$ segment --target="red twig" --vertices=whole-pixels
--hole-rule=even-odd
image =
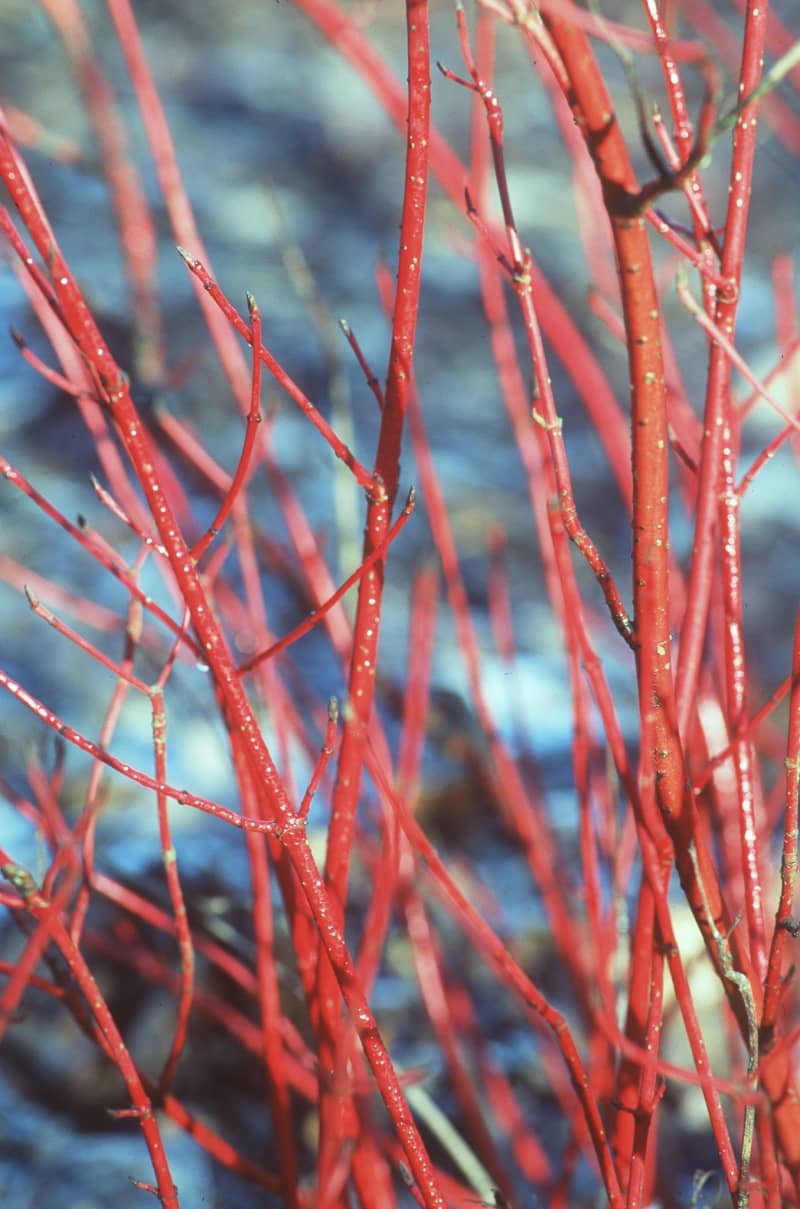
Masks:
[[[262,344],[259,358],[280,385],[330,446],[335,455],[347,465],[359,486],[368,491],[374,487],[373,479],[333,430],[311,401],[294,382],[266,348]],[[192,256],[180,245],[177,250],[192,273],[201,283],[205,291],[214,302],[230,324],[248,343],[253,344],[254,332],[247,325],[213,279],[200,259]]]
[[[108,1047],[107,1051],[118,1068],[125,1082],[137,1120],[141,1126],[157,1181],[157,1195],[164,1209],[178,1209],[179,1204],[177,1190],[173,1183],[166,1154],[152,1105],[107,1004],[84,960],[58,918],[54,903],[45,899],[28,871],[12,861],[6,852],[0,852],[0,872],[18,890],[20,907],[45,926],[48,937],[57,947],[79,987]]]
[[[355,584],[360,582],[376,564],[383,560],[389,548],[404,527],[414,510],[415,504],[415,495],[413,487],[409,492],[405,506],[377,546],[366,556],[361,564],[326,601],[314,610],[310,617],[268,648],[240,665],[239,670],[242,674],[249,672],[267,660],[272,658],[310,632],[347,593]]]
[[[255,447],[258,428],[262,418],[260,408],[261,382],[261,320],[259,308],[253,296],[248,293],[247,300],[251,324],[252,370],[250,407],[246,420],[245,438],[237,467],[222,504],[206,534],[192,549],[192,557],[198,562],[222,527],[230,514],[236,500],[245,484]]]

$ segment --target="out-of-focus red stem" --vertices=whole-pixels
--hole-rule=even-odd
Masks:
[[[16,328],[12,327],[10,331],[13,340],[25,360],[41,377],[59,390],[71,396],[76,397],[80,395],[82,388],[74,384],[64,375],[46,364],[27,344],[23,336]]]
[[[95,53],[83,11],[76,0],[42,0],[42,7],[58,31],[79,84],[97,141],[103,177],[110,190],[130,289],[139,348],[137,369],[142,380],[153,383],[161,381],[164,370],[164,335],[156,279],[158,248],[155,224],[141,177],[128,152],[126,132],[118,111],[113,92]]]
[[[601,1116],[573,1037],[563,1016],[548,1001],[518,965],[504,943],[496,936],[449,875],[437,853],[402,800],[389,783],[380,762],[370,748],[368,752],[368,767],[381,792],[392,805],[415,852],[421,857],[432,877],[433,882],[466,932],[505,985],[514,989],[533,1018],[541,1018],[552,1032],[567,1067],[586,1122],[612,1209],[621,1209],[622,1202],[618,1179]]]

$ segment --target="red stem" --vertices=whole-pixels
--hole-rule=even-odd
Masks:
[[[404,1097],[400,1083],[356,976],[341,930],[341,901],[334,916],[305,834],[304,821],[296,815],[233,664],[232,656],[175,517],[158,472],[159,462],[131,398],[128,381],[116,365],[55,242],[5,136],[0,133],[0,173],[49,271],[52,287],[67,329],[91,370],[97,389],[114,421],[149,507],[225,711],[229,733],[243,745],[254,784],[258,786],[258,818],[245,818],[192,795],[173,793],[182,801],[201,807],[244,829],[274,833],[284,847],[312,913],[327,957],[350,1012],[388,1111],[429,1209],[443,1209],[444,1203],[433,1168]],[[115,764],[106,753],[62,724],[59,719],[3,674],[0,682],[51,725],[105,763]],[[427,47],[427,27],[419,20],[424,14],[412,5],[417,21],[409,19],[409,37],[417,52],[414,84],[411,91],[427,113],[429,85],[424,86],[424,63],[418,47]],[[169,794],[152,779],[129,771],[133,779]],[[418,279],[419,255],[412,268],[408,263],[405,270]],[[410,149],[415,155],[426,154],[421,140]],[[410,193],[419,201],[418,172]],[[413,122],[410,145],[420,133]],[[407,248],[400,259],[414,258]],[[401,322],[397,333],[407,332]]]
[[[408,73],[406,156],[397,281],[392,322],[391,343],[379,437],[374,466],[373,489],[369,492],[363,558],[367,558],[386,538],[399,480],[402,435],[410,386],[419,302],[428,180],[430,107],[430,38],[427,0],[407,0],[406,15]],[[348,700],[336,778],[325,865],[325,880],[339,919],[343,919],[349,869],[362,776],[366,731],[372,710],[384,580],[384,563],[379,560],[360,582],[348,683]],[[322,1101],[323,1138],[334,1152],[339,1150],[338,1128],[339,1108],[326,1097]],[[327,1040],[320,1057],[323,1068],[334,1059],[338,1012],[328,1010],[326,1021]],[[325,961],[320,966],[319,1002],[335,1006],[330,969]]]
[[[157,1194],[164,1209],[179,1209],[178,1192],[172,1180],[168,1161],[153,1107],[105,1000],[87,965],[58,917],[59,903],[43,898],[29,873],[11,860],[6,853],[0,851],[0,872],[20,892],[20,906],[44,927],[46,937],[56,945],[80,989],[105,1041],[108,1053],[122,1075],[146,1143],[157,1182]]]
[[[251,323],[252,370],[250,404],[246,420],[245,438],[237,467],[222,503],[208,531],[192,549],[192,556],[197,563],[222,528],[247,480],[250,463],[255,447],[258,428],[262,419],[260,408],[261,384],[261,319],[259,307],[252,295],[248,294],[247,299]]]
[[[717,521],[717,488],[720,480],[725,425],[730,422],[730,362],[721,346],[713,343],[710,348],[704,420],[704,438],[697,487],[697,505],[692,559],[688,579],[685,624],[681,639],[677,676],[677,721],[681,735],[686,735],[696,703],[702,653],[706,632],[712,580],[712,562],[715,555],[714,532]],[[734,334],[743,264],[758,126],[759,102],[750,102],[739,115],[734,131],[721,274],[731,283],[727,292],[718,294],[714,317],[717,327],[730,338]],[[742,43],[738,96],[747,97],[755,90],[761,77],[768,3],[748,2],[748,13]]]

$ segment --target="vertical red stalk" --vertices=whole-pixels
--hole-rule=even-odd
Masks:
[[[627,981],[628,997],[625,1025],[625,1036],[640,1047],[644,1047],[653,968],[653,955],[658,942],[655,930],[655,895],[649,880],[644,877],[640,885],[635,919],[630,942],[630,962]],[[616,1100],[618,1107],[615,1121],[613,1139],[619,1165],[621,1187],[629,1190],[636,1132],[636,1114],[639,1101],[641,1066],[639,1061],[629,1056],[623,1056],[618,1069]]]
[[[677,716],[681,735],[685,735],[696,703],[698,681],[707,625],[715,550],[713,539],[717,518],[717,490],[720,480],[725,428],[729,423],[731,367],[723,349],[711,344],[704,417],[704,436],[697,486],[697,505],[693,551],[687,587],[687,602],[677,670]],[[735,125],[721,266],[722,277],[729,282],[728,290],[718,293],[714,317],[719,328],[730,338],[734,336],[744,255],[758,126],[759,103],[755,101],[744,105]],[[741,101],[751,95],[761,80],[769,2],[749,0],[743,39],[738,95]]]
[[[612,223],[622,295],[631,387],[634,492],[632,525],[633,555],[634,634],[640,702],[640,741],[643,760],[652,761],[653,777],[642,777],[641,794],[656,799],[674,842],[682,879],[690,889],[694,875],[688,859],[688,847],[695,837],[693,805],[687,792],[682,753],[677,733],[670,653],[669,606],[668,443],[664,365],[661,349],[660,312],[645,219],[636,208],[637,184],[607,90],[585,35],[558,19],[547,21],[571,82],[570,103],[595,159]],[[710,859],[703,865],[708,885],[716,884]],[[715,909],[720,905],[718,891],[713,901]],[[647,804],[643,801],[644,818],[648,817]]]
[[[413,352],[418,313],[428,172],[428,148],[430,101],[429,32],[426,0],[408,0],[407,15],[409,82],[405,185],[390,355],[378,447],[375,460],[376,488],[368,503],[365,557],[382,541],[387,531],[399,480],[401,442],[411,380]],[[325,871],[326,879],[342,907],[346,897],[346,881],[352,844],[353,822],[360,786],[364,732],[372,706],[384,570],[379,563],[368,575],[360,590],[355,626],[354,655],[350,673],[348,704],[334,800],[334,810]]]
[[[399,480],[401,445],[410,384],[419,304],[428,176],[430,111],[430,54],[428,0],[407,0],[408,103],[405,176],[396,292],[392,322],[391,345],[378,444],[374,465],[375,486],[368,499],[364,551],[365,558],[386,538]],[[343,734],[335,784],[325,866],[325,880],[338,920],[343,919],[356,813],[361,787],[366,731],[373,705],[384,576],[384,565],[380,561],[365,576],[359,587]],[[331,1067],[338,1027],[338,1004],[328,963],[320,964],[319,1001],[326,1020],[327,1041],[320,1055],[321,1074]],[[338,1150],[338,1142],[331,1142],[332,1121],[338,1112],[334,1104],[326,1116],[327,1097],[323,1095],[321,1107],[323,1128],[321,1150]],[[333,1126],[333,1138],[337,1137],[339,1127]]]
[[[274,929],[266,836],[248,832],[245,837],[251,874],[253,905],[252,913],[256,955],[255,961],[261,1029],[262,1057],[267,1081],[285,1209],[298,1209],[298,1165],[291,1118],[291,1103],[284,1056],[284,1042],[276,1025],[281,1017],[281,1003],[274,948]],[[250,817],[258,816],[258,797],[251,780],[251,772],[239,737],[234,735],[232,758],[237,771],[244,813]]]
[[[642,1068],[637,1105],[635,1111],[635,1124],[631,1168],[627,1194],[626,1209],[639,1209],[650,1200],[646,1186],[648,1150],[652,1153],[652,1135],[656,1108],[666,1085],[659,1082],[657,1071],[657,1060],[660,1036],[663,1025],[663,957],[656,947],[653,952],[647,1024],[645,1032],[644,1043],[648,1056],[648,1061]]]
[[[764,986],[764,999],[761,1023],[761,1049],[768,1052],[774,1043],[779,1010],[786,988],[784,962],[789,939],[795,927],[791,916],[797,878],[798,848],[798,801],[800,794],[800,612],[796,615],[792,660],[792,689],[789,708],[789,723],[785,764],[785,790],[784,833],[781,866],[781,887]]]
[[[172,841],[167,799],[163,793],[156,794],[163,865],[172,907],[180,958],[180,987],[178,999],[178,1014],[174,1038],[158,1081],[158,1093],[164,1095],[170,1088],[186,1039],[188,1020],[193,998],[195,965],[194,952],[177,861],[177,854]],[[167,780],[166,737],[167,720],[163,694],[163,683],[156,685],[151,694],[154,759],[154,775],[160,784]]]
[[[723,653],[727,719],[732,736],[731,758],[737,783],[736,816],[738,822],[739,858],[743,874],[745,910],[751,959],[758,981],[763,981],[767,966],[765,909],[757,838],[761,831],[756,813],[759,784],[752,740],[742,733],[748,718],[748,672],[743,625],[742,564],[740,522],[740,498],[737,492],[735,480],[739,432],[725,424],[720,474],[719,519],[723,597],[724,631]]]

